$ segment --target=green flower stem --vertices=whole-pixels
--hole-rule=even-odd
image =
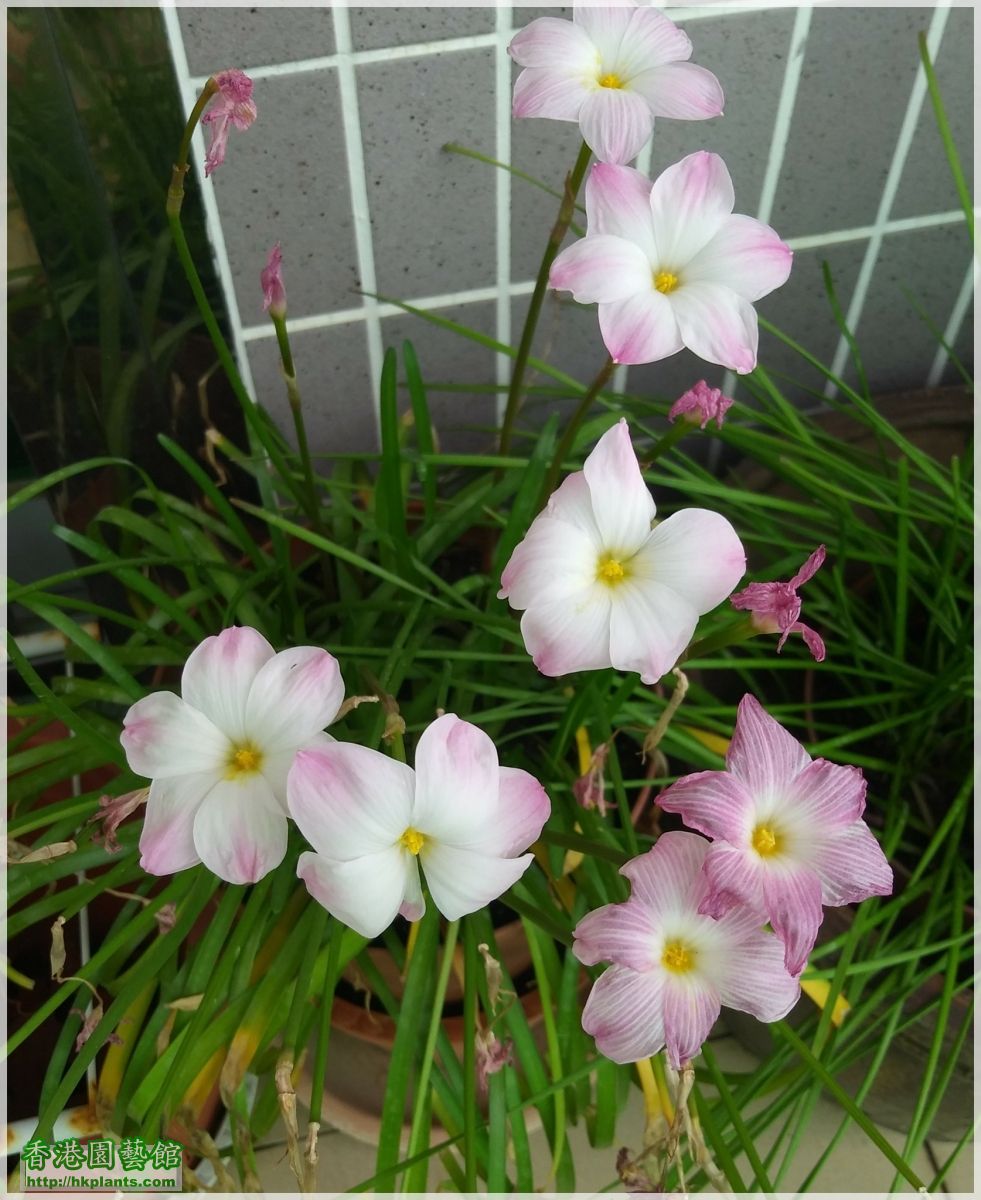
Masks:
[[[172,213],[179,215],[184,195],[183,182],[187,172],[191,141],[195,130],[207,105],[220,88],[213,77],[207,80],[188,118],[179,148],[177,161],[174,165],[167,197],[167,208],[168,218]]]
[[[511,444],[513,429],[522,397],[523,383],[534,336],[547,288],[550,270],[575,214],[576,201],[591,155],[590,148],[583,142],[573,169],[567,178],[564,194],[540,264],[517,352],[511,379],[506,410],[501,432],[499,451],[501,455],[507,454]]]
[[[682,657],[680,663],[705,657],[719,650],[742,642],[759,635],[763,632],[755,627],[749,615],[735,624],[713,634],[692,643]]]
[[[465,981],[464,1002],[463,1090],[464,1140],[463,1151],[465,1179],[463,1191],[476,1193],[477,1171],[476,1136],[477,1128],[476,1085],[476,1051],[478,974],[481,969],[477,951],[475,933],[470,921],[464,923],[464,977]]]
[[[293,420],[306,485],[308,514],[314,526],[318,531],[323,532],[320,520],[320,512],[302,406],[286,324],[285,316],[272,316],[276,334],[288,399]]]
[[[311,1077],[309,1121],[319,1127],[322,1122],[322,1107],[333,1002],[339,974],[340,949],[344,926],[335,920],[330,921],[329,944],[321,1007],[320,1022]]]
[[[651,450],[644,456],[643,461],[647,463],[652,463],[661,457],[677,444],[684,436],[694,428],[694,424],[682,417],[674,422],[670,429],[657,440]]]
[[[612,357],[608,357],[603,366],[582,398],[578,407],[566,426],[556,451],[547,476],[540,501],[539,508],[543,507],[550,494],[555,490],[562,467],[574,444],[576,435],[597,396],[608,381],[616,365]]]
[[[438,975],[429,1026],[417,1081],[410,1136],[408,1146],[408,1157],[412,1158],[423,1150],[427,1131],[425,1127],[425,1113],[437,1041],[443,1014],[443,1006],[453,963],[459,927],[459,921],[448,923],[444,939],[443,954]]]

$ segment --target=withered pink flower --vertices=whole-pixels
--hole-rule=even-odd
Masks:
[[[771,582],[753,583],[729,598],[735,609],[751,611],[753,625],[761,632],[782,633],[776,650],[781,651],[790,633],[799,631],[816,662],[822,662],[826,655],[825,643],[817,632],[799,620],[801,609],[801,601],[796,589],[812,578],[824,561],[827,548],[822,544],[809,557],[797,573],[787,582]]]
[[[680,416],[684,416],[688,421],[698,424],[703,431],[710,420],[715,419],[718,428],[722,427],[725,414],[735,401],[725,396],[720,388],[712,388],[705,380],[701,380],[679,398],[672,406],[668,414],[668,419],[673,422]]]
[[[601,816],[606,816],[607,806],[605,796],[605,766],[609,751],[609,743],[602,743],[594,753],[586,772],[573,782],[573,794],[580,805],[587,809],[598,809]]]
[[[253,82],[242,70],[229,69],[218,73],[214,77],[219,89],[214,99],[201,118],[201,124],[211,126],[212,137],[205,160],[205,173],[206,177],[224,162],[230,125],[243,132],[251,126],[257,115],[256,105],[252,99]]]
[[[263,307],[273,319],[283,319],[286,314],[286,293],[282,275],[282,256],[281,245],[278,241],[269,252],[266,265],[262,270],[260,278],[264,296]]]
[[[478,1030],[475,1040],[476,1048],[476,1066],[478,1090],[483,1097],[487,1095],[489,1077],[501,1071],[505,1065],[511,1065],[513,1061],[513,1048],[511,1040],[500,1042],[491,1031]]]
[[[666,811],[679,814],[686,824],[713,839],[703,861],[706,886],[697,911],[719,919],[747,907],[768,923],[783,943],[786,970],[798,977],[815,943],[825,905],[838,906],[893,892],[893,874],[878,842],[862,818],[865,807],[866,782],[860,769],[811,758],[802,745],[748,694],[740,701],[734,733],[726,757],[726,771],[702,771],[683,777],[660,794],[657,803]]]
[[[115,854],[122,848],[116,837],[116,831],[121,823],[147,800],[150,788],[143,787],[117,797],[105,795],[99,799],[99,810],[90,817],[88,823],[102,822],[102,832],[93,834],[93,839],[96,843],[103,842],[106,853]]]

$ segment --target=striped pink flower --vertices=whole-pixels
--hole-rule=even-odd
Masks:
[[[867,784],[860,769],[811,758],[800,743],[768,714],[753,696],[745,695],[740,703],[735,728],[726,758],[726,771],[703,771],[682,778],[659,795],[657,802],[664,810],[679,814],[685,823],[714,840],[705,858],[707,889],[699,910],[720,918],[741,906],[749,906],[761,920],[768,920],[785,947],[785,963],[791,974],[799,975],[815,943],[825,905],[838,906],[892,893],[893,875],[880,846],[862,818]]]
[[[791,633],[800,633],[815,661],[822,662],[826,656],[825,642],[816,631],[799,620],[802,604],[796,590],[813,577],[824,561],[826,553],[825,546],[821,545],[808,558],[799,570],[789,581],[753,583],[729,598],[734,608],[751,612],[753,625],[762,632],[782,634],[777,646],[779,654]]]
[[[767,1023],[783,1018],[795,1004],[800,991],[798,982],[785,970],[781,942],[762,928],[763,921],[748,908],[735,909],[717,921],[701,911],[709,887],[703,868],[710,845],[705,839],[687,832],[664,833],[650,851],[626,864],[621,871],[631,882],[631,898],[624,903],[608,905],[590,913],[575,927],[573,953],[587,966],[606,960],[613,964],[594,985],[583,1011],[582,1028],[594,1037],[600,1052],[617,1063],[628,1063],[649,1057],[666,1047],[669,1064],[676,1069],[696,1056],[724,1006],[748,1013]]]
[[[244,132],[251,126],[257,115],[256,105],[252,99],[253,82],[242,70],[228,69],[214,75],[219,90],[201,118],[201,124],[211,126],[211,140],[205,160],[205,177],[209,175],[224,162],[229,133],[232,127]]]

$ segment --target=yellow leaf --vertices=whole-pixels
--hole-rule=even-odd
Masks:
[[[711,732],[688,726],[682,726],[681,728],[710,750],[724,757],[728,751],[730,740]]]

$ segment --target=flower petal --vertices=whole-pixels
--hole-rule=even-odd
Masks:
[[[639,246],[623,238],[606,234],[590,234],[567,248],[557,257],[551,268],[549,282],[551,287],[572,292],[574,299],[580,303],[609,302],[621,300],[650,287],[651,271],[648,259]]]
[[[603,65],[611,70],[618,57],[621,43],[629,25],[633,7],[613,5],[599,7],[589,4],[575,3],[573,10],[573,21],[587,35],[598,54]]]
[[[453,845],[469,846],[477,831],[482,830],[496,817],[499,805],[500,775],[498,754],[493,742],[483,729],[448,712],[431,723],[418,739],[415,756],[416,782],[411,821],[412,826],[428,837]]]
[[[602,538],[596,523],[590,490],[584,473],[580,470],[566,477],[555,492],[550,496],[543,514],[569,523],[575,526],[588,536],[597,550],[602,550]]]
[[[617,364],[635,365],[659,361],[672,355],[682,349],[684,345],[673,306],[666,296],[652,288],[624,300],[600,305],[598,315],[602,339],[611,356]]]
[[[707,361],[724,366],[740,374],[748,374],[756,367],[758,344],[758,325],[756,312],[748,300],[719,283],[686,282],[670,298],[682,341],[691,351]]]
[[[611,666],[610,651],[610,589],[594,582],[582,591],[558,600],[533,605],[523,615],[520,626],[524,644],[538,670],[547,676],[555,677],[579,670],[593,670]]]
[[[627,1064],[652,1056],[664,1047],[664,1029],[662,1012],[663,976],[661,972],[638,973],[626,967],[611,966],[594,984],[583,1010],[581,1027],[595,1038],[598,1051],[616,1063]]]
[[[659,794],[656,801],[657,805],[666,811],[679,814],[687,825],[708,837],[726,840],[737,844],[745,842],[749,835],[754,809],[753,799],[735,776],[725,771],[702,771],[681,778]]]
[[[656,513],[656,506],[642,474],[631,440],[626,420],[622,419],[604,433],[585,461],[583,471],[590,493],[593,512],[605,552],[618,558],[634,555],[650,535],[652,521]]]
[[[651,193],[651,202],[660,268],[677,273],[715,236],[731,213],[734,205],[734,192],[730,175],[723,160],[717,155],[704,150],[690,155],[669,167],[654,181]]]
[[[607,234],[627,239],[639,247],[647,257],[650,266],[657,258],[650,199],[652,184],[646,176],[634,168],[598,161],[591,168],[586,181],[585,196],[588,235]]]
[[[662,835],[650,851],[631,860],[619,870],[631,882],[631,900],[641,903],[661,920],[695,908],[704,892],[703,866],[710,848],[707,841],[696,834],[683,831],[670,831]]]
[[[579,113],[579,121],[583,138],[599,159],[605,162],[624,164],[635,158],[650,138],[654,127],[654,119],[649,106],[642,96],[620,88],[599,87],[586,96]]]
[[[795,575],[790,580],[788,585],[792,588],[798,588],[811,579],[824,562],[826,555],[826,547],[822,544],[810,555]]]
[[[174,778],[153,780],[150,787],[143,826],[139,842],[141,869],[155,875],[167,875],[195,865],[201,861],[193,839],[194,818],[202,802],[221,777],[216,773],[208,772]]]
[[[231,745],[225,734],[218,730],[206,716],[171,692],[155,692],[137,701],[128,711],[123,720],[124,727],[120,738],[131,770],[138,775],[153,779],[224,770],[231,752]]]
[[[721,999],[715,987],[702,981],[674,979],[667,972],[663,983],[662,1004],[667,1063],[676,1070],[696,1057],[721,1012]]]
[[[735,727],[726,759],[728,770],[738,777],[757,800],[766,800],[783,788],[812,761],[803,746],[773,718],[768,714],[756,698],[747,693],[740,701]]]
[[[855,767],[835,764],[823,759],[817,759],[807,764],[804,769],[785,785],[780,807],[786,807],[813,827],[814,831],[820,835],[839,830],[858,820],[864,811],[867,785],[862,771]]]
[[[301,745],[335,719],[344,697],[344,686],[337,659],[319,647],[302,646],[279,652],[260,669],[250,690],[246,716],[247,731],[266,753]]]
[[[297,865],[297,874],[304,882],[311,896],[335,917],[364,937],[374,938],[384,931],[394,919],[407,892],[411,890],[410,872],[418,871],[413,856],[398,847],[391,847],[383,851],[345,862],[334,862],[318,854],[307,852],[300,854]]]
[[[664,64],[682,62],[690,58],[692,51],[692,44],[689,36],[662,13],[655,9],[647,7],[633,8],[619,48],[616,65],[618,73],[629,81],[629,86],[633,89],[638,74],[646,68],[663,68]]]
[[[215,726],[233,740],[241,740],[245,735],[245,714],[250,688],[259,670],[276,652],[260,633],[250,627],[231,627],[214,636],[207,638],[193,650],[186,662],[182,673],[181,688],[183,700],[206,715]]]
[[[859,902],[873,895],[891,895],[894,883],[893,873],[877,840],[862,820],[856,822],[844,829],[836,830],[818,849],[810,862],[821,881],[822,903],[831,906]]]
[[[587,33],[578,25],[567,20],[545,16],[533,20],[513,38],[508,48],[509,55],[521,66],[535,68],[559,68],[571,71],[577,69],[587,70],[595,65],[596,50]]]
[[[284,812],[288,812],[287,790],[288,778],[298,752],[320,750],[335,744],[335,738],[324,732],[317,734],[302,746],[281,751],[263,757],[260,769],[269,786]]]
[[[683,597],[701,614],[708,612],[729,596],[747,568],[745,550],[731,523],[718,513],[700,509],[685,509],[672,515],[657,525],[631,565],[632,575],[665,585]]]
[[[596,579],[597,566],[601,555],[596,539],[568,522],[557,518],[547,511],[534,520],[524,538],[514,550],[502,575],[499,597],[508,599],[512,608],[520,609],[564,599],[592,586]]]
[[[763,875],[764,900],[771,927],[784,944],[786,969],[794,976],[799,976],[814,945],[823,917],[821,880],[814,871],[805,867],[782,866],[779,870],[765,871]]]
[[[411,822],[415,777],[411,768],[377,751],[349,743],[334,743],[298,752],[287,780],[288,810],[306,839],[321,855],[332,860],[347,861],[378,852],[396,844]]]
[[[486,852],[511,857],[522,853],[538,839],[551,811],[549,797],[540,782],[525,770],[501,766],[499,782],[499,804],[492,826],[485,832],[483,845]]]
[[[812,628],[802,622],[796,622],[791,628],[790,632],[796,632],[800,633],[809,651],[816,662],[823,662],[826,656],[826,648],[822,637]]]
[[[674,667],[691,638],[698,622],[698,613],[685,597],[660,583],[628,578],[611,589],[612,595],[610,618],[610,657],[612,665],[621,671],[637,671],[644,683],[653,684]]]
[[[788,973],[784,965],[784,948],[778,937],[761,929],[758,919],[741,907],[718,921],[720,931],[730,948],[725,971],[719,973],[717,986],[724,1006],[748,1013],[766,1023],[781,1019],[794,1007],[800,994],[799,980]]]
[[[426,910],[426,903],[422,891],[420,874],[417,862],[407,864],[404,894],[399,909],[399,915],[412,922],[420,920]]]
[[[516,118],[535,117],[574,121],[578,121],[582,106],[589,93],[580,74],[570,73],[552,68],[536,68],[523,70],[515,82],[512,103],[512,115]]]
[[[531,853],[515,858],[498,858],[435,841],[424,846],[420,854],[420,859],[433,902],[447,920],[457,920],[487,905],[500,896],[522,876],[535,857]]]
[[[646,100],[655,117],[689,120],[709,119],[722,115],[724,104],[723,89],[714,74],[702,67],[686,62],[675,62],[643,70],[630,78],[629,86]]]
[[[587,914],[574,929],[573,952],[578,960],[586,965],[593,965],[600,962],[611,962],[639,971],[647,971],[659,964],[658,922],[655,913],[637,898],[623,903],[606,905]]]
[[[763,914],[766,910],[763,889],[763,867],[759,856],[747,849],[717,840],[710,848],[705,861],[705,876],[707,884],[707,893],[699,907],[700,912],[718,919],[738,905],[745,904],[755,913]]]
[[[226,881],[237,884],[255,883],[282,862],[287,848],[287,820],[262,775],[253,773],[232,779],[221,779],[208,793],[195,816],[193,830],[194,842],[201,859],[210,870]]]
[[[792,266],[793,252],[770,227],[749,216],[737,214],[728,217],[712,238],[685,266],[684,282],[720,283],[750,301],[758,300],[786,282]]]

